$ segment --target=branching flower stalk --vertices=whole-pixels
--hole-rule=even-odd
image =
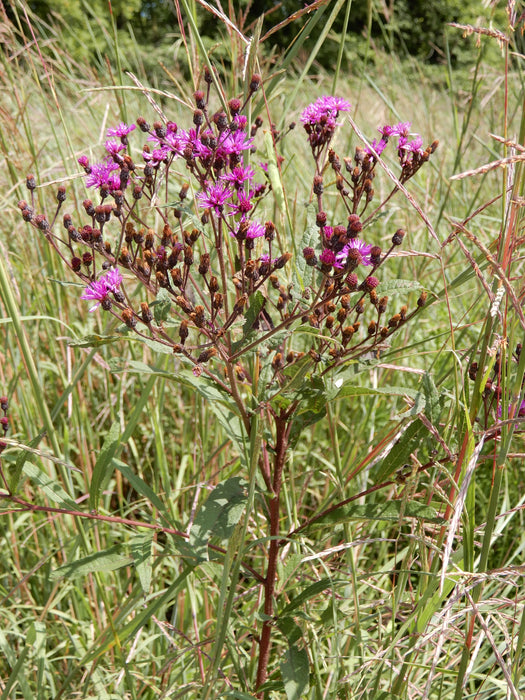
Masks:
[[[228,113],[213,110],[214,77],[205,69],[203,89],[195,92],[191,128],[185,129],[167,118],[149,124],[144,117],[108,130],[104,158],[95,164],[84,156],[78,159],[94,197],[83,200],[84,222],[62,211],[66,197],[65,187],[58,188],[56,212],[51,220],[35,210],[35,178],[27,176],[29,200],[18,203],[24,220],[44,236],[66,265],[86,286],[80,298],[89,302],[88,312],[112,314],[122,335],[133,334],[154,350],[172,351],[174,378],[190,372],[196,388],[213,385],[223,404],[237,416],[245,444],[249,446],[254,416],[266,427],[257,463],[266,488],[267,542],[264,571],[257,577],[264,589],[255,692],[262,698],[270,664],[278,561],[282,550],[281,493],[290,452],[307,421],[297,419],[299,407],[310,409],[318,421],[326,407],[326,381],[343,370],[347,363],[368,353],[375,353],[426,304],[426,292],[422,292],[411,311],[406,303],[391,312],[388,296],[380,293],[381,276],[392,251],[403,244],[404,230],[394,231],[387,251],[361,237],[377,212],[395,195],[396,188],[370,214],[378,157],[396,138],[401,184],[411,179],[435,151],[437,141],[423,150],[421,136],[410,137],[410,123],[381,126],[379,140],[341,159],[332,147],[334,136],[352,106],[343,98],[323,96],[303,110],[301,119],[314,163],[309,221],[296,260],[287,249],[286,235],[264,213],[273,194],[267,163],[259,163],[257,142],[265,124],[259,116],[250,125],[246,116],[253,96],[263,87],[260,75],[252,76],[246,101],[234,96],[228,103]],[[325,195],[325,180],[334,181],[340,207],[328,206]],[[295,134],[292,124],[284,135],[271,128],[275,145]],[[134,146],[138,131],[144,136],[143,145]],[[344,210],[343,220],[335,211]]]

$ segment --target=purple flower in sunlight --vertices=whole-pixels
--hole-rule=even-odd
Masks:
[[[372,266],[372,262],[370,258],[370,252],[373,247],[362,240],[357,238],[354,238],[349,241],[337,255],[336,258],[339,265],[344,266],[348,260],[349,254],[357,263],[366,266]]]
[[[105,143],[105,148],[108,153],[112,156],[116,155],[127,147],[121,142],[113,139],[108,139]]]
[[[257,221],[252,221],[247,229],[246,236],[248,239],[252,239],[260,237],[265,235],[266,229],[264,225]]]
[[[322,96],[305,108],[301,115],[301,120],[308,135],[310,144],[314,148],[322,146],[330,141],[337,125],[337,118],[339,113],[350,111],[351,107],[350,103],[341,98],[330,96]]]
[[[116,126],[118,127],[112,128],[107,129],[107,137],[114,137],[121,138],[125,137],[132,131],[136,128],[135,124],[128,125],[122,122]]]
[[[322,264],[332,266],[336,264],[336,257],[334,252],[327,248],[324,249],[319,257],[319,259]]]
[[[231,190],[225,183],[218,183],[216,184],[208,184],[206,189],[204,191],[197,193],[196,197],[199,203],[199,206],[206,209],[213,209],[218,216],[222,213],[225,202],[232,194]]]
[[[341,98],[330,96],[322,96],[305,108],[301,115],[301,120],[304,124],[308,124],[312,126],[319,124],[324,120],[330,120],[335,128],[335,120],[340,112],[345,112],[350,111],[351,107],[350,103]]]
[[[402,148],[407,151],[413,153],[417,153],[422,156],[423,152],[422,146],[423,144],[422,138],[418,133],[415,138],[411,142],[406,141],[400,148]]]
[[[117,178],[112,177],[119,167],[112,159],[108,158],[99,163],[95,163],[91,165],[91,169],[86,179],[86,187],[100,187],[103,185],[109,185],[110,189],[114,189]],[[117,185],[117,190],[120,185]]]
[[[387,139],[380,139],[378,142],[375,138],[370,144],[378,156],[380,156],[384,150],[387,144]],[[365,152],[369,154],[372,158],[374,155],[370,147],[365,147]]]
[[[249,166],[245,167],[238,165],[229,173],[222,175],[220,179],[232,183],[236,188],[240,188],[246,182],[253,179],[254,175],[253,169]]]
[[[105,275],[96,281],[91,282],[86,288],[80,298],[82,299],[97,302],[88,310],[91,312],[97,309],[101,303],[105,300],[110,292],[117,292],[122,281],[122,276],[117,268],[113,268]]]
[[[401,122],[391,127],[392,131],[391,133],[397,135],[407,137],[410,132],[411,122]]]
[[[242,190],[237,190],[237,203],[229,203],[228,205],[232,210],[231,214],[241,214],[243,217],[250,212],[253,207],[251,200],[252,194],[251,192],[247,194]]]
[[[81,155],[77,160],[77,161],[86,172],[89,172],[90,168],[90,165],[88,157],[84,155]]]
[[[155,149],[149,152],[144,150],[142,154],[144,161],[148,162],[155,166],[166,160],[171,152],[167,146]]]

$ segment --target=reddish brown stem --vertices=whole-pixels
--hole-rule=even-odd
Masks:
[[[266,575],[264,583],[264,609],[265,619],[263,623],[259,647],[259,659],[257,672],[256,689],[265,683],[267,677],[267,671],[270,654],[272,629],[274,624],[273,617],[273,609],[278,557],[279,551],[281,545],[279,536],[280,496],[282,481],[282,476],[288,444],[289,433],[291,426],[291,411],[275,416],[276,432],[276,439],[272,493],[269,503],[270,531],[270,540],[268,554],[268,562]],[[263,698],[263,691],[257,693],[257,698]]]

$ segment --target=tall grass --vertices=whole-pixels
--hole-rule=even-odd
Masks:
[[[523,451],[520,413],[525,353],[515,354],[525,332],[522,312],[522,162],[517,144],[524,144],[523,86],[519,60],[512,59],[512,30],[502,26],[508,38],[499,67],[483,62],[483,42],[472,74],[458,76],[451,67],[429,77],[392,54],[351,75],[314,70],[315,52],[301,64],[303,36],[318,31],[320,48],[344,2],[320,5],[287,53],[273,57],[254,41],[248,61],[263,73],[270,113],[287,125],[309,101],[333,89],[353,103],[352,118],[371,141],[379,124],[410,119],[427,140],[441,140],[435,158],[409,185],[431,228],[407,200],[396,199],[374,226],[378,241],[385,242],[399,226],[407,230],[408,246],[391,263],[396,278],[420,281],[430,291],[428,306],[383,353],[380,364],[359,365],[353,388],[328,407],[326,419],[307,428],[297,443],[284,484],[281,529],[289,539],[278,562],[269,677],[261,692],[268,698],[485,698],[522,696],[525,613],[523,598]],[[10,430],[2,456],[4,480],[1,528],[3,564],[0,580],[0,698],[254,698],[262,611],[261,574],[268,542],[263,488],[259,483],[252,505],[228,540],[211,537],[207,561],[196,562],[185,539],[213,488],[240,471],[233,439],[208,402],[171,376],[169,356],[155,357],[140,344],[108,342],[117,329],[101,315],[87,314],[73,276],[67,276],[50,248],[26,228],[17,208],[28,171],[37,174],[39,207],[53,217],[55,184],[67,177],[79,203],[86,197],[75,158],[102,142],[106,125],[152,112],[152,99],[174,120],[192,98],[200,68],[215,61],[198,34],[193,3],[180,3],[186,34],[177,48],[190,77],[177,74],[162,93],[142,93],[124,70],[105,77],[71,59],[62,26],[48,26],[17,3],[17,23],[4,22],[0,105],[2,126],[0,298],[2,302],[0,392],[9,398]],[[298,244],[303,231],[311,178],[306,152],[293,131],[285,143],[282,181],[288,207],[274,215]],[[245,42],[227,25],[223,32],[230,55],[218,77],[226,92],[242,93]],[[358,140],[348,127],[338,135],[337,149],[351,154]],[[450,179],[499,159],[500,167]],[[153,374],[132,371],[137,361],[156,367]],[[412,517],[422,505],[430,507],[428,519]],[[399,506],[381,519],[376,513],[387,504]],[[361,507],[344,516],[343,502]],[[135,78],[148,87],[138,65]],[[263,100],[253,108],[266,116]]]

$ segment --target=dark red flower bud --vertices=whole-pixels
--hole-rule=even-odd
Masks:
[[[373,265],[377,265],[380,263],[381,255],[381,248],[378,246],[373,246],[370,251],[370,259]]]
[[[392,244],[396,246],[401,245],[402,242],[405,235],[405,231],[402,229],[398,229],[395,233],[392,238]]]
[[[255,92],[259,89],[262,82],[262,77],[258,74],[253,74],[253,75],[251,79],[249,87],[250,93],[254,93]]]
[[[196,105],[199,110],[204,110],[206,105],[205,100],[205,95],[203,91],[199,90],[194,93],[194,97]]]
[[[56,197],[58,202],[63,203],[66,199],[66,188],[62,185],[58,187]]]
[[[6,396],[2,396],[1,398],[0,396],[0,407],[3,411],[7,411],[8,409],[8,399]]]
[[[36,187],[36,182],[35,177],[33,174],[29,174],[26,178],[26,186],[29,191],[33,191]]]

